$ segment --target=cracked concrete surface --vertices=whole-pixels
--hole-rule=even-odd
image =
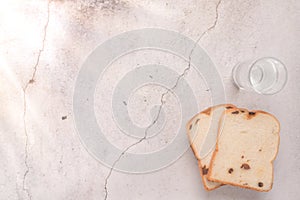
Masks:
[[[23,181],[22,185],[23,189],[26,193],[29,199],[32,199],[29,189],[26,186],[26,178],[28,174],[30,169],[28,163],[28,134],[26,122],[27,107],[26,98],[26,92],[29,85],[34,83],[35,76],[39,65],[40,57],[42,53],[44,50],[46,37],[50,14],[50,0],[49,0],[47,6],[47,13],[46,22],[44,27],[44,31],[43,38],[41,44],[42,44],[40,49],[39,49],[37,57],[36,62],[33,68],[33,72],[31,78],[26,84],[23,89],[23,103],[24,101],[23,120],[25,137],[25,157],[24,161],[26,168],[26,170],[23,176]]]
[[[292,0],[283,1],[277,0],[262,2],[258,0],[250,1],[210,1],[206,0],[168,1],[115,0],[101,1],[27,1],[15,0],[0,3],[0,94],[1,100],[0,111],[0,161],[2,165],[0,172],[0,199],[139,199],[246,199],[274,200],[279,199],[297,199],[299,195],[299,172],[295,169],[300,165],[299,148],[300,138],[297,133],[297,124],[300,119],[299,110],[300,97],[298,59],[300,48],[297,44],[299,34],[299,2]],[[173,164],[161,170],[145,174],[129,174],[114,170],[114,166],[126,152],[134,153],[155,151],[158,144],[168,145],[176,133],[176,127],[168,126],[160,142],[153,143],[153,139],[147,138],[147,130],[156,123],[164,106],[176,104],[170,96],[173,89],[184,79],[192,86],[201,110],[210,104],[210,94],[202,78],[196,76],[189,62],[179,62],[178,66],[172,66],[172,59],[162,54],[160,62],[170,65],[179,75],[169,90],[154,90],[149,94],[143,94],[149,99],[156,99],[159,109],[155,116],[149,117],[141,111],[134,115],[136,121],[148,121],[143,139],[134,139],[123,134],[109,117],[111,113],[109,96],[100,96],[99,102],[106,107],[97,114],[102,127],[108,132],[106,136],[116,147],[124,150],[110,169],[93,158],[82,145],[76,132],[72,111],[72,100],[75,81],[81,65],[89,53],[100,44],[113,36],[126,31],[146,27],[157,27],[176,31],[191,38],[205,49],[217,67],[225,85],[227,101],[250,109],[262,109],[273,113],[281,122],[281,141],[279,154],[275,163],[274,186],[270,193],[259,193],[226,186],[209,193],[203,190],[196,162],[190,150]],[[231,82],[231,68],[240,61],[264,56],[274,56],[286,63],[289,73],[289,80],[285,90],[273,96],[262,96],[252,93],[238,92]],[[113,91],[111,81],[131,69],[124,67],[132,63],[126,60],[119,63],[122,69],[106,79],[106,84],[99,85],[101,91]],[[126,102],[129,110],[138,107],[137,102]],[[172,113],[174,120],[180,119],[180,113]],[[144,58],[136,61],[151,60]],[[146,55],[157,55],[151,52]]]
[[[159,118],[162,108],[165,102],[164,98],[168,93],[173,91],[177,86],[179,82],[191,68],[191,57],[196,47],[204,35],[215,28],[216,25],[218,20],[219,15],[218,10],[220,3],[221,5],[221,0],[219,0],[217,3],[215,11],[215,19],[213,23],[207,30],[203,32],[195,42],[194,47],[192,48],[188,58],[188,60],[189,58],[188,65],[183,71],[183,73],[178,76],[174,85],[161,95],[160,99],[160,103],[157,115],[156,116],[152,123],[146,128],[145,132],[144,137],[139,140],[126,148],[120,155],[116,161],[113,164],[106,178],[105,179],[104,189],[105,191],[105,195],[104,199],[107,200],[108,196],[108,182],[113,170],[114,170],[114,167],[117,163],[128,150],[136,145],[141,143],[142,141],[146,139],[148,134],[148,130],[156,123]]]

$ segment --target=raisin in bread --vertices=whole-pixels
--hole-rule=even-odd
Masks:
[[[279,146],[279,135],[280,125],[277,119],[271,114],[261,111],[255,111],[249,112],[245,109],[240,109],[235,108],[226,110],[220,120],[218,140],[217,144],[208,173],[208,178],[209,180],[226,184],[252,189],[259,191],[267,191],[271,190],[273,182],[273,162],[277,154]]]
[[[191,119],[187,124],[187,131],[190,144],[195,156],[198,160],[199,169],[202,176],[203,186],[204,184],[205,189],[209,191],[220,187],[223,183],[214,182],[207,180],[207,174],[210,169],[210,163],[212,156],[213,152],[214,152],[218,134],[218,127],[220,118],[225,110],[228,109],[236,108],[234,105],[226,104],[224,105],[220,105],[209,108],[198,114]]]

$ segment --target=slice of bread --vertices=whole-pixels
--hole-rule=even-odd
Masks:
[[[207,174],[210,170],[210,164],[213,152],[214,152],[218,134],[218,127],[220,118],[225,110],[228,109],[237,108],[233,105],[229,104],[223,104],[225,105],[220,105],[209,108],[198,114],[191,119],[187,124],[187,132],[190,143],[195,156],[198,160],[199,169],[202,176],[203,186],[204,184],[205,189],[209,191],[220,187],[223,183],[213,182],[207,180]]]
[[[214,152],[207,178],[212,181],[228,184],[245,188],[253,189],[259,191],[267,191],[271,190],[273,182],[273,162],[277,154],[279,146],[279,135],[280,125],[277,119],[271,114],[261,111],[255,111],[249,112],[245,109],[240,109],[234,108],[232,109],[226,110],[220,120],[218,140],[215,152]]]

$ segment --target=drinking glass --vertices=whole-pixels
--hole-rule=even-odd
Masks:
[[[234,67],[232,72],[233,76],[233,79],[235,83],[240,89],[250,91],[254,91],[260,94],[265,94],[269,95],[277,93],[284,88],[287,81],[287,70],[285,66],[282,62],[275,58],[269,57],[264,57],[257,60],[252,60],[243,62],[238,64]]]

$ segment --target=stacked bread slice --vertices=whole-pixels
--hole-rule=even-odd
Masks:
[[[263,111],[249,111],[245,109],[241,109],[229,104],[225,104],[212,107],[205,110],[193,117],[187,124],[187,132],[191,147],[197,159],[204,187],[209,191],[217,188],[222,185],[227,184],[260,191],[267,191],[271,190],[273,182],[273,162],[277,154],[279,146],[279,130],[280,126],[278,120],[272,115]]]

